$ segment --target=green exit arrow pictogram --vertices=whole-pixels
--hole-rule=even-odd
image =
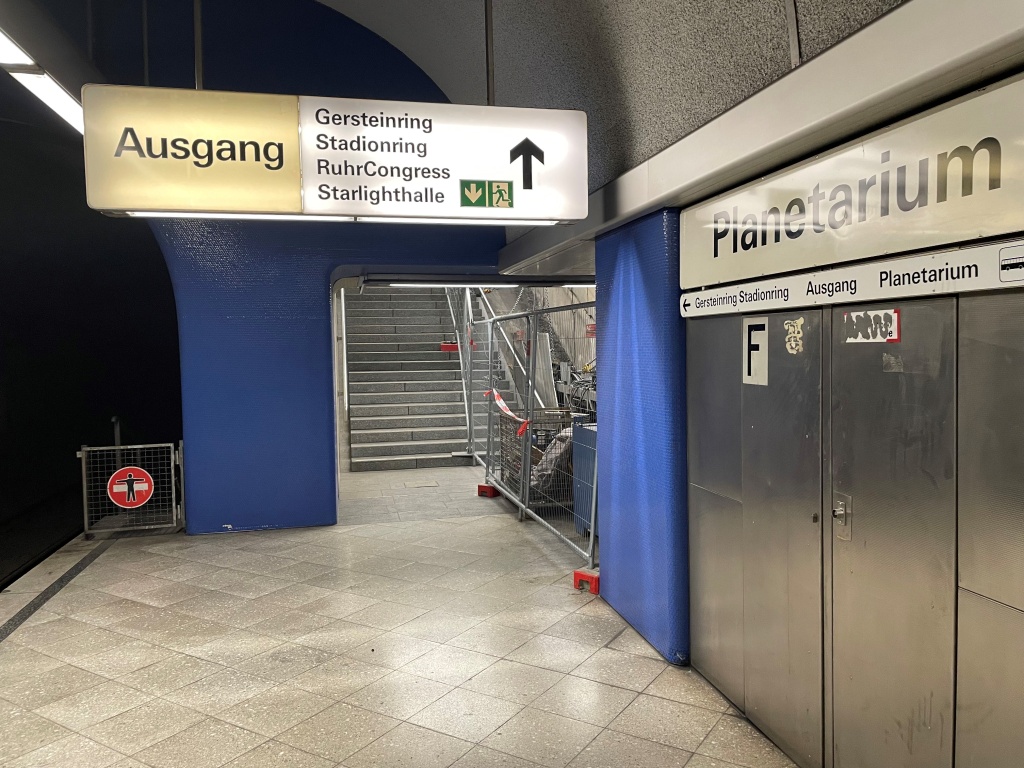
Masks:
[[[464,207],[487,207],[487,202],[486,190],[487,188],[487,182],[482,180],[460,180],[460,204]]]

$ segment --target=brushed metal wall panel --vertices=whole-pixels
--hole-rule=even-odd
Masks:
[[[833,607],[834,755],[836,768],[937,768],[952,766],[956,576],[955,400],[956,394],[956,299],[947,298],[901,303],[901,340],[897,343],[847,343],[843,311],[859,311],[859,306],[833,310],[833,491],[850,497],[850,541],[833,535]],[[836,535],[844,528],[833,522]]]
[[[959,592],[959,628],[956,729],[956,768],[1019,768],[1024,762],[1024,731],[1022,727],[1021,694],[1024,689],[1024,613],[961,588]]]
[[[822,694],[821,429],[821,309],[767,315],[768,384],[742,386],[743,576],[744,683],[745,715],[803,768],[819,768],[822,764]],[[742,338],[737,326],[732,337],[733,358],[741,359]]]
[[[692,665],[706,677],[739,708],[744,708],[743,629],[743,563],[742,559],[743,511],[740,502],[716,494],[691,484],[689,488],[689,539],[690,565],[691,651]]]
[[[1024,427],[1024,398],[1020,397],[1024,382],[1024,292],[964,297],[960,300],[959,455],[959,585],[1024,611]]]
[[[688,441],[687,445],[689,482],[715,493],[738,501],[742,501],[741,428],[741,357],[737,351],[741,330],[741,316],[723,316],[686,321]]]

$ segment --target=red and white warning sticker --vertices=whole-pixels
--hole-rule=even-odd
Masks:
[[[151,499],[154,489],[153,477],[144,469],[134,466],[128,466],[118,470],[108,479],[107,490],[108,496],[115,505],[127,509],[132,509],[141,507]]]

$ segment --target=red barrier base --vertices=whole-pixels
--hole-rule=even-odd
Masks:
[[[580,590],[587,588],[591,594],[599,594],[599,571],[587,569],[574,570],[573,579],[573,584],[575,589]]]
[[[459,352],[459,347],[458,343],[441,342],[440,347],[440,351],[445,352]]]
[[[499,496],[499,491],[490,485],[482,484],[478,486],[478,496],[492,498]]]

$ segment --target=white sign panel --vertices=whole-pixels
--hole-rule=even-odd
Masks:
[[[98,210],[146,215],[197,214],[323,216],[345,219],[435,221],[465,220],[498,223],[551,223],[584,219],[588,212],[587,121],[582,111],[509,108],[100,85],[88,85],[83,92],[88,203]]]
[[[299,97],[299,109],[303,212],[332,215],[541,220],[569,220],[585,218],[587,211],[587,163],[586,118],[584,112],[438,104]]]
[[[744,318],[742,325],[742,350],[743,356],[742,367],[742,384],[768,386],[768,345],[767,318]]]
[[[681,315],[688,318],[726,314],[753,313],[811,306],[882,301],[919,296],[993,290],[1005,288],[1024,288],[1024,242],[993,244],[896,259],[880,260],[858,265],[685,293],[680,298]],[[898,333],[898,321],[891,329]]]
[[[1015,232],[1024,230],[1024,80],[1019,79],[961,100],[690,209],[681,213],[680,285],[683,290],[714,285]]]

